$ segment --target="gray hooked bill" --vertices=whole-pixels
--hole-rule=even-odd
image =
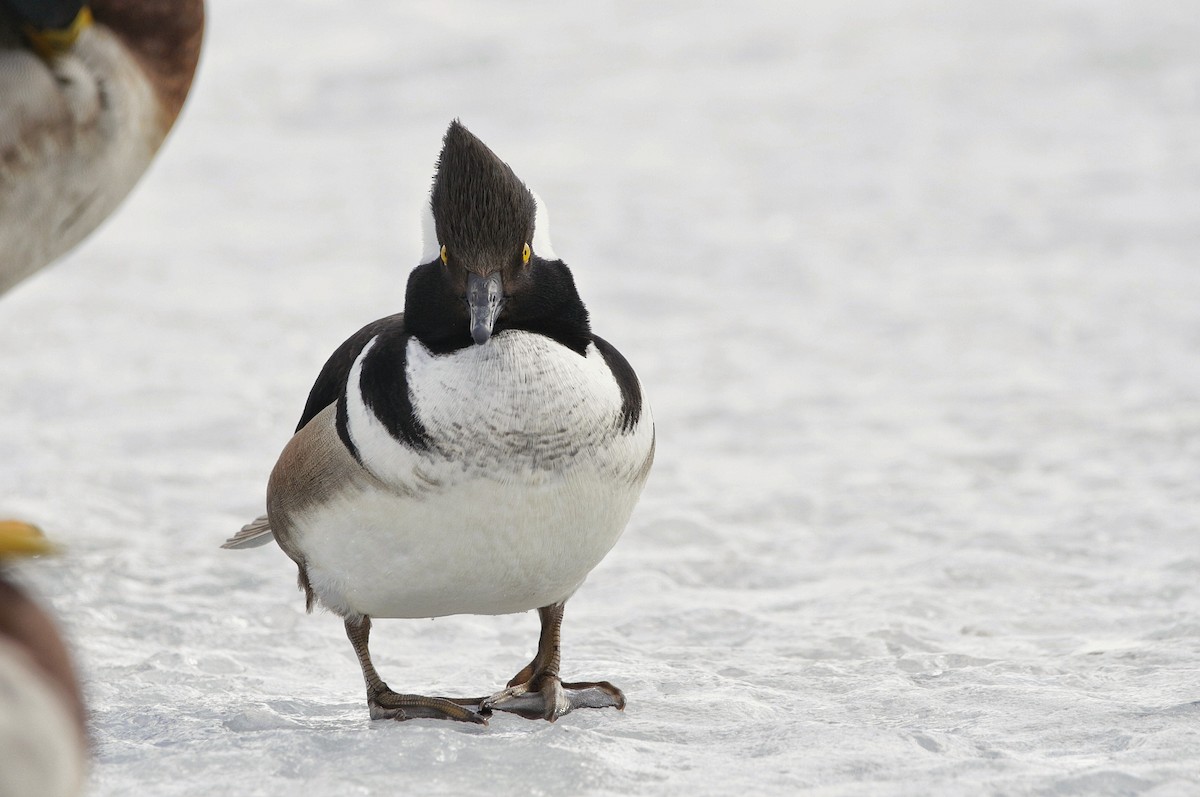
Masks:
[[[467,299],[470,315],[470,329],[473,340],[478,346],[486,343],[490,338],[497,318],[503,303],[503,291],[500,274],[494,273],[486,277],[481,277],[471,271],[467,274]]]

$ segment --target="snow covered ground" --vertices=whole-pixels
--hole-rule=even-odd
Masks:
[[[59,612],[77,651],[95,719],[92,795],[630,794],[1190,794],[1200,790],[1200,19],[1187,2],[1105,0],[656,3],[449,2],[215,0],[196,90],[166,151],[126,207],[74,256],[0,299],[0,513],[40,522],[69,552],[22,571]],[[360,324],[401,308],[405,276],[420,252],[419,215],[444,127],[456,115],[508,160],[551,207],[557,251],[572,265],[598,331],[623,350],[650,390],[658,423],[659,461],[626,536],[567,608],[565,675],[613,680],[627,691],[627,711],[575,713],[554,726],[498,715],[485,730],[432,721],[369,723],[356,662],[334,615],[305,616],[292,564],[275,548],[230,553],[216,546],[262,508],[264,482],[326,354]],[[372,644],[382,676],[398,688],[465,695],[491,692],[525,662],[536,644],[536,616],[378,622]]]

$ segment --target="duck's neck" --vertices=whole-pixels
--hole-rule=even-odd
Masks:
[[[543,261],[539,259],[535,263],[532,283],[513,295],[506,297],[505,309],[497,320],[493,334],[512,329],[532,332],[546,336],[583,355],[592,340],[587,310],[579,297],[569,270],[561,261]],[[410,275],[406,291],[405,328],[435,354],[448,353],[474,345],[469,329],[467,310],[463,298],[456,296],[442,273],[440,261],[432,261],[416,268]]]

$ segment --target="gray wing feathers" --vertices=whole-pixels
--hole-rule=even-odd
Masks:
[[[267,544],[275,540],[274,535],[269,523],[268,516],[263,515],[243,527],[237,534],[225,541],[221,547],[228,549],[241,549],[257,547]]]

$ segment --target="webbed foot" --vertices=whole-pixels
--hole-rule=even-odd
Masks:
[[[582,708],[613,708],[624,710],[625,699],[621,690],[607,681],[593,682],[561,682],[558,676],[542,675],[540,685],[535,689],[531,686],[532,680],[509,687],[481,701],[480,708],[484,711],[505,711],[530,719],[545,719],[552,722],[574,710]]]

